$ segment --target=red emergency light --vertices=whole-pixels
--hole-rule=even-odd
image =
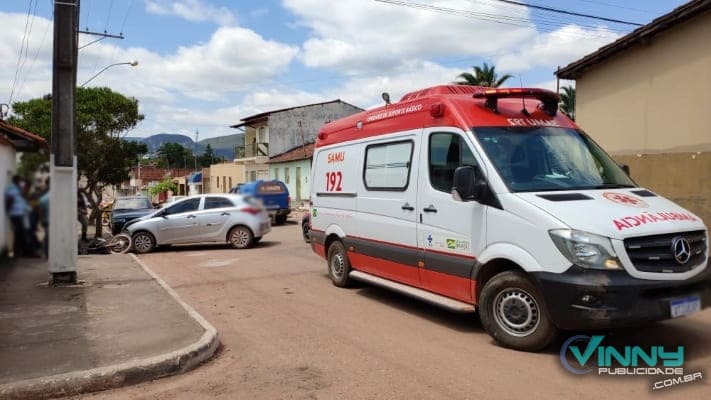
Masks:
[[[532,97],[542,102],[539,107],[547,114],[552,117],[556,115],[558,108],[558,104],[560,101],[560,96],[556,93],[545,89],[525,88],[508,88],[504,89],[498,88],[491,88],[493,89],[479,90],[473,94],[473,98],[485,98],[485,106],[494,112],[498,112],[498,99],[503,98],[519,98]]]

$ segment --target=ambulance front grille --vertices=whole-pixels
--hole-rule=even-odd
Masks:
[[[629,238],[624,240],[624,245],[628,256],[636,269],[643,272],[660,273],[681,273],[686,272],[701,264],[706,260],[707,252],[707,238],[704,230],[699,231],[681,232],[668,234]],[[684,253],[684,248],[688,250],[688,258]]]

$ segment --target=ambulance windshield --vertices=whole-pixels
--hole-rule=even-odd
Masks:
[[[489,158],[510,190],[516,192],[618,188],[636,186],[619,165],[585,134],[573,129],[554,127],[475,127],[473,132]]]

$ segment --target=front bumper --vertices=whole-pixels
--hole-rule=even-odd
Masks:
[[[604,329],[638,325],[671,318],[671,301],[678,300],[694,296],[699,298],[702,309],[711,306],[711,269],[709,268],[692,278],[681,281],[663,280],[659,281],[634,278],[625,271],[608,271],[584,269],[578,266],[573,266],[563,273],[537,272],[531,273],[544,298],[548,312],[553,322],[558,328],[567,330],[590,329]]]

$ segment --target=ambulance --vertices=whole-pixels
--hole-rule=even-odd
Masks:
[[[336,286],[345,287],[355,280],[381,286],[457,312],[478,312],[485,330],[504,347],[536,352],[551,343],[561,330],[608,329],[685,316],[711,305],[711,274],[708,265],[708,231],[700,217],[634,182],[625,166],[620,166],[576,124],[558,110],[559,95],[551,91],[526,88],[506,89],[451,85],[441,85],[406,94],[400,101],[325,124],[318,133],[312,165],[311,245],[314,252],[326,259],[329,277]]]

